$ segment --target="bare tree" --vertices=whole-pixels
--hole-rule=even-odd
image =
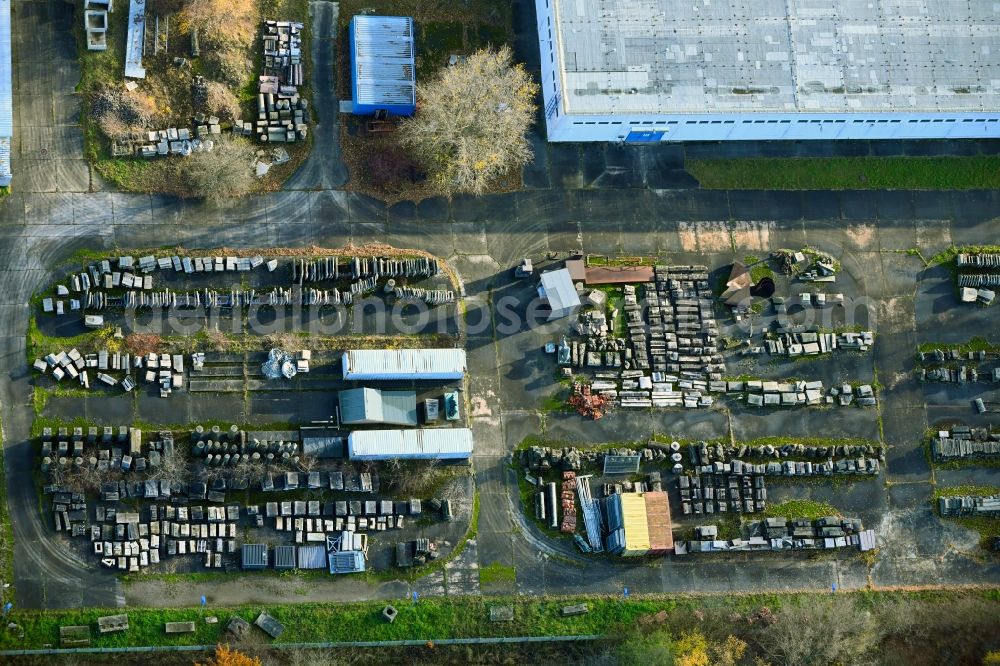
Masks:
[[[100,490],[103,483],[111,481],[117,481],[124,477],[119,468],[108,467],[103,469],[90,465],[86,457],[83,464],[78,467],[53,464],[49,475],[52,482],[72,492],[88,493]]]
[[[232,469],[231,479],[245,482],[253,486],[260,484],[266,473],[266,466],[261,460],[255,461],[245,456]]]
[[[482,194],[499,179],[528,163],[533,153],[525,135],[532,122],[535,110],[534,99],[539,89],[522,65],[513,63],[512,51],[506,46],[497,51],[486,49],[478,51],[459,64],[442,70],[438,78],[427,84],[418,86],[418,110],[415,116],[401,124],[402,142],[424,166],[435,183],[447,192],[467,192]]]
[[[150,476],[164,480],[172,484],[175,483],[185,485],[191,480],[191,470],[189,462],[187,458],[182,452],[179,447],[175,445],[169,452],[165,451],[161,453],[159,467],[150,471]]]
[[[209,113],[217,116],[225,121],[231,121],[240,117],[241,114],[239,102],[235,94],[232,90],[222,83],[214,81],[207,82],[207,97],[204,104],[204,109]]]
[[[391,492],[400,497],[404,496],[429,498],[439,487],[445,476],[445,471],[438,460],[418,461],[404,461],[397,458],[384,463],[386,485]]]
[[[183,3],[181,20],[202,31],[201,36],[205,43],[214,48],[227,45],[242,47],[250,45],[255,36],[259,21],[258,3],[241,0],[199,0]]]
[[[184,163],[184,175],[187,186],[193,196],[213,200],[246,195],[254,186],[255,182],[252,166],[255,158],[255,151],[250,143],[240,138],[216,140],[213,150],[191,154]]]
[[[775,621],[760,632],[759,643],[767,655],[778,663],[794,666],[837,664],[867,664],[876,662],[875,650],[882,639],[883,631],[870,612],[859,609],[851,597],[812,598],[800,605],[787,604],[775,615]]]

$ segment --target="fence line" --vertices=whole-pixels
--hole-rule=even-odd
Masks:
[[[542,636],[496,637],[382,641],[291,643],[279,643],[266,646],[270,649],[328,649],[351,648],[411,647],[424,646],[430,643],[434,645],[476,645],[589,641],[598,640],[606,637],[599,635],[590,634],[574,636]],[[126,647],[107,647],[6,650],[0,651],[0,656],[26,656],[49,655],[176,652],[189,652],[210,651],[215,649],[215,644],[207,645],[146,646]]]

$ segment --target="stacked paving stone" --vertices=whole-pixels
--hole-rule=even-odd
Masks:
[[[730,467],[730,474],[710,474],[703,477],[699,475],[680,475],[679,484],[682,511],[683,515],[695,515],[732,512],[739,513],[752,513],[766,510],[767,492],[763,475],[752,473],[753,466]]]
[[[943,497],[939,498],[939,510],[942,516],[975,516],[996,517],[1000,516],[1000,494],[990,496],[965,496]]]
[[[971,428],[967,426],[955,426],[950,431],[946,430],[939,431],[936,437],[932,438],[932,454],[935,460],[942,461],[971,458],[1000,456],[1000,434],[992,433],[989,428]]]
[[[370,493],[377,492],[379,488],[379,477],[375,474],[368,472],[355,472],[353,468],[347,468],[336,471],[299,473],[287,471],[275,474],[269,470],[262,478],[260,487],[264,492],[292,491],[302,488],[317,490],[328,488],[331,490],[364,493]],[[331,507],[327,507],[324,513],[331,513]]]
[[[344,279],[348,278],[354,280],[368,277],[383,278],[424,278],[436,276],[441,272],[437,259],[424,257],[407,259],[399,259],[379,257],[352,257],[345,265],[341,265],[337,257],[324,257],[316,259],[298,259],[293,262],[293,281],[301,285],[307,282]]]
[[[41,447],[41,468],[50,480],[59,479],[63,473],[80,472],[88,468],[108,477],[120,474],[121,479],[103,481],[91,524],[85,495],[68,491],[57,483],[49,483],[44,488],[44,494],[51,496],[55,530],[68,532],[75,537],[90,537],[94,554],[100,556],[106,566],[131,571],[159,562],[162,547],[161,534],[169,534],[170,530],[162,532],[153,506],[151,519],[141,522],[139,513],[120,511],[114,504],[130,498],[168,500],[184,492],[184,485],[153,478],[138,481],[129,479],[128,474],[157,474],[163,453],[173,450],[173,435],[168,432],[159,432],[159,438],[143,444],[141,430],[123,426],[117,429],[89,427],[85,436],[83,427],[75,427],[71,436],[67,428],[61,427],[55,435],[51,427],[43,429]],[[194,537],[217,536],[197,527],[183,534]],[[230,553],[235,551],[235,523],[229,527]],[[210,546],[192,543],[190,552],[206,552]],[[200,520],[201,508],[192,506],[193,520]],[[235,516],[240,508],[236,505]]]
[[[778,331],[765,339],[764,343],[769,355],[785,355],[791,357],[825,354],[839,349],[848,350],[867,351],[874,344],[874,334],[870,331],[856,333],[850,332],[838,334],[803,331]]]
[[[956,266],[958,270],[957,280],[959,288],[967,288],[978,289],[986,287],[1000,287],[1000,253],[959,253],[956,257]],[[988,300],[992,301],[992,295]]]
[[[863,407],[875,406],[877,402],[873,386],[867,384],[853,387],[849,384],[831,388],[827,391],[820,380],[812,381],[799,380],[792,382],[782,382],[762,380],[750,380],[743,382],[720,382],[714,386],[710,386],[710,390],[734,392],[734,388],[742,386],[745,393],[747,404],[754,407],[783,407],[808,405],[813,406],[821,404],[847,406],[853,403]]]
[[[988,287],[1000,287],[1000,273],[959,273],[958,278],[958,287],[980,289]]]
[[[390,529],[403,529],[406,515],[420,515],[419,501],[416,506],[416,514],[410,512],[411,502],[389,500],[345,501],[333,502],[332,512],[337,515],[332,518],[318,517],[329,513],[318,500],[267,502],[265,508],[266,517],[273,520],[276,531],[294,533],[296,543],[326,543],[327,535],[338,534],[346,530],[351,532],[368,531],[384,531]]]
[[[256,135],[261,142],[278,143],[293,143],[306,138],[308,130],[308,101],[300,96],[298,88],[304,81],[301,47],[301,33],[303,25],[297,22],[268,20],[264,22],[262,34],[263,66],[259,82],[256,121],[235,121],[233,133],[248,136]]]
[[[941,367],[937,368],[920,368],[920,380],[925,381],[963,384],[969,382],[973,383],[981,381],[1000,381],[1000,368],[994,368],[982,373],[975,367],[969,367],[962,365],[956,368]]]
[[[171,155],[188,156],[196,152],[211,151],[214,147],[214,143],[208,137],[212,134],[220,134],[219,118],[212,116],[208,126],[197,125],[195,132],[196,136],[192,136],[191,130],[186,127],[177,128],[171,127],[165,129],[148,131],[145,137],[146,143],[139,145],[126,144],[125,148],[118,148],[126,154],[134,154],[144,158],[161,157]],[[204,117],[200,114],[194,121]]]
[[[956,266],[961,270],[971,269],[980,270],[988,270],[994,272],[1000,273],[1000,253],[959,253],[956,258]]]
[[[268,519],[274,519],[277,531],[297,531],[296,540],[300,543],[320,540],[315,534],[322,533],[334,533],[346,530],[353,532],[365,530],[381,531],[404,528],[404,516],[416,517],[422,514],[421,501],[415,498],[405,501],[373,500],[341,500],[325,503],[292,501],[266,502],[265,514]],[[322,515],[333,518],[317,518]]]
[[[152,273],[159,269],[191,274],[197,272],[245,272],[264,264],[263,257],[244,258],[232,257],[162,257],[158,259],[151,255],[140,257],[137,262],[134,256],[124,255],[114,259],[108,259],[89,264],[87,270],[69,276],[69,286],[57,285],[57,296],[68,296],[71,292],[84,294],[80,299],[71,300],[71,309],[78,309],[81,301],[87,309],[100,310],[110,307],[176,307],[178,302],[189,303],[194,297],[187,294],[174,294],[170,291],[152,292],[154,284]],[[107,292],[125,290],[125,296],[111,296]],[[62,301],[56,301],[57,313],[62,314]],[[267,264],[269,270],[276,268],[278,262],[272,261]],[[50,311],[44,304],[43,309]]]
[[[93,292],[87,295],[86,308],[93,311],[112,309],[134,310],[143,309],[190,309],[245,308],[253,306],[330,305],[343,304],[348,305],[353,302],[353,294],[348,291],[288,288],[277,287],[271,290],[261,291],[254,289],[241,290],[237,289],[223,290],[204,289],[191,292],[180,292],[169,290],[148,293],[140,292],[127,292],[120,296],[111,296],[102,292]]]
[[[952,383],[981,382],[1000,382],[1000,366],[990,367],[987,363],[988,358],[986,351],[968,352],[961,352],[954,350],[935,349],[929,352],[921,352],[917,355],[922,365],[930,365],[934,367],[920,367],[920,380],[927,381]],[[971,365],[960,364],[956,367],[947,367],[939,364],[949,363],[953,364],[967,362]]]
[[[98,507],[96,512],[97,524],[91,526],[90,533],[94,554],[102,557],[101,561],[105,566],[125,571],[137,571],[142,567],[159,563],[161,556],[192,555],[204,555],[204,566],[211,568],[222,568],[222,553],[235,553],[237,548],[237,529],[241,505],[235,503],[227,507],[204,507],[200,505],[164,506],[153,504],[148,507],[148,518],[141,521],[141,512],[129,513],[118,511],[113,507]]]
[[[146,356],[134,356],[127,353],[112,352],[106,349],[84,355],[74,348],[67,352],[50,353],[44,359],[35,359],[33,368],[44,374],[51,368],[51,376],[58,382],[68,377],[79,381],[80,385],[87,389],[91,387],[88,371],[95,371],[96,379],[109,386],[120,386],[127,393],[136,387],[137,378],[143,377],[147,383],[159,383],[162,397],[167,397],[172,391],[183,387],[184,365],[184,356],[179,354],[159,354],[151,353]],[[124,372],[125,376],[120,381],[109,372]]]
[[[44,485],[44,494],[51,496],[55,530],[91,540],[93,552],[106,567],[132,572],[160,562],[162,557],[193,555],[202,557],[205,568],[222,568],[224,555],[235,556],[241,525],[263,527],[265,511],[279,531],[294,532],[296,543],[327,543],[327,535],[340,535],[342,531],[399,529],[404,527],[404,516],[420,516],[421,501],[331,501],[307,500],[268,502],[264,513],[258,505],[245,507],[246,522],[241,521],[241,504],[226,503],[225,490],[247,491],[248,483],[222,477],[185,484],[156,478],[163,456],[173,453],[174,437],[166,430],[144,444],[140,429],[124,427],[96,427],[42,429],[41,466],[50,481],[58,481],[61,472],[88,467],[120,478],[101,482],[97,501],[91,507],[82,493],[71,492],[56,482]],[[377,483],[370,474],[345,470],[326,472],[282,472],[282,490],[325,489],[353,492],[372,492]],[[223,443],[235,450],[227,465],[237,465],[241,450],[248,456],[275,448],[272,442],[247,439],[247,433],[234,426],[224,431],[217,426],[207,430],[199,426],[192,434],[192,452],[208,461],[214,444]],[[123,510],[119,502],[150,502],[134,512]],[[273,475],[267,474],[271,483],[262,484],[263,490],[274,490]],[[137,473],[146,476],[136,481]]]
[[[718,379],[725,367],[717,346],[718,331],[709,284],[707,268],[703,266],[655,266],[654,281],[645,285],[646,310],[639,304],[634,286],[624,286],[624,310],[628,332],[624,341],[613,339],[605,343],[612,362],[604,364],[619,367],[624,364],[626,370],[620,373],[621,391],[614,394],[623,408],[670,407],[701,408],[712,406],[714,399],[708,394],[708,381]],[[595,390],[612,392],[612,387],[601,384]]]
[[[843,293],[809,292],[805,292],[784,298],[774,299],[774,306],[777,314],[786,314],[788,305],[800,305],[803,307],[821,308],[836,305],[843,305],[845,299]]]
[[[687,446],[689,465],[699,474],[774,476],[830,476],[834,474],[852,474],[875,475],[880,474],[880,459],[885,455],[882,447],[869,444],[819,446],[790,443],[777,447],[769,444],[754,446],[699,442]],[[639,456],[642,464],[670,464],[674,473],[681,474],[684,469],[684,455],[678,442],[667,444],[651,442],[639,449],[624,448],[599,451],[572,447],[558,448],[534,446],[521,451],[521,466],[532,472],[542,473],[548,470],[570,470],[578,472],[585,466],[596,466],[603,463],[604,456]]]
[[[395,278],[424,278],[438,275],[441,271],[437,260],[430,258],[396,259],[376,257],[353,257],[342,267],[335,256],[313,260],[299,259],[292,262],[293,284],[290,288],[277,287],[269,290],[243,289],[216,290],[207,288],[186,292],[165,289],[154,291],[152,271],[162,270],[185,274],[206,273],[247,272],[264,265],[272,273],[278,266],[278,260],[265,261],[264,257],[182,257],[178,255],[156,258],[151,255],[139,259],[137,267],[134,257],[122,255],[114,266],[111,259],[90,264],[87,271],[70,276],[70,287],[58,285],[57,296],[70,295],[70,290],[82,293],[82,298],[70,300],[70,310],[100,311],[104,310],[244,308],[256,306],[315,306],[352,304],[355,296],[375,290],[380,279],[387,278],[386,292],[407,300],[419,300],[431,305],[455,302],[455,292],[446,289],[434,290],[395,284]],[[351,282],[347,290],[307,288],[304,283],[348,278]],[[43,300],[43,311],[65,313],[64,301],[47,298]]]
[[[839,474],[876,475],[880,473],[879,459],[860,456],[856,458],[834,460],[830,459],[820,462],[785,460],[781,462],[772,462],[756,464],[735,459],[727,463],[715,462],[710,465],[697,465],[694,470],[700,474],[730,474],[736,471],[742,474],[748,473],[774,476],[797,477],[828,476]]]
[[[56,434],[51,427],[44,428],[41,438],[41,471],[54,481],[61,472],[89,468],[101,473],[110,471],[155,473],[159,466],[161,451],[172,449],[174,440],[169,432],[160,432],[160,439],[152,441],[143,447],[141,429],[122,426],[117,429],[107,426],[100,432],[98,427],[90,426],[85,436],[82,427],[75,427],[71,436],[66,427],[60,427]],[[142,490],[123,482],[115,485],[116,498],[124,496],[141,496]],[[142,454],[144,447],[148,453],[148,458]]]
[[[759,525],[758,534],[745,539],[719,540],[717,525],[695,527],[695,540],[676,542],[674,554],[681,555],[692,553],[828,549],[855,547],[864,552],[876,547],[874,530],[864,530],[860,519],[847,519],[831,516],[812,521],[805,519],[770,518]]]
[[[541,472],[552,469],[560,469],[576,471],[580,471],[584,464],[594,465],[603,458],[604,452],[579,449],[571,447],[561,448],[555,448],[534,446],[521,451],[521,465],[526,469]],[[635,455],[635,450],[626,450],[625,455]],[[616,454],[608,452],[611,456]]]
[[[810,476],[830,476],[834,474],[854,474],[877,475],[880,471],[879,458],[882,454],[881,448],[865,445],[809,446],[798,444],[789,444],[778,447],[769,444],[751,447],[746,445],[728,446],[721,444],[709,445],[703,441],[688,447],[690,462],[697,474],[733,475]],[[747,462],[746,458],[775,460],[763,463]],[[802,458],[812,458],[818,461],[814,462]],[[790,456],[801,460],[789,460]]]

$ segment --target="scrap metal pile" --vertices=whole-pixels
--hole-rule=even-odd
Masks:
[[[267,360],[261,365],[261,373],[268,379],[291,379],[295,377],[298,371],[295,357],[291,354],[281,349],[274,348],[269,351]]]
[[[580,415],[597,420],[603,417],[604,413],[609,407],[612,401],[610,397],[602,393],[594,393],[590,384],[582,383],[574,383],[571,395],[568,400],[568,404],[576,409]]]
[[[779,249],[771,254],[771,258],[776,262],[780,271],[786,275],[795,275],[800,279],[807,282],[835,282],[835,276],[839,269],[838,263],[831,255],[813,250],[803,251],[795,251],[787,249]]]

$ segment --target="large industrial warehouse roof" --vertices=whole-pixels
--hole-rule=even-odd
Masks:
[[[982,112],[1000,109],[1000,3],[986,0],[662,0],[548,0],[555,5],[554,37],[562,61],[563,103],[571,114],[797,112]]]

